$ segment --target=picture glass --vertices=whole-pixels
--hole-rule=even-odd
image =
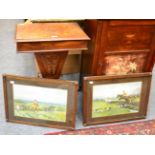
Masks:
[[[13,93],[14,107],[14,116],[30,118],[34,119],[38,119],[52,121],[66,122],[66,118],[67,100],[67,89],[53,88],[49,88],[36,86],[24,85],[19,84],[15,84],[13,85],[13,89],[14,95]]]
[[[140,99],[142,88],[142,82],[127,82],[125,83],[106,84],[97,85],[93,85],[92,106],[92,118],[100,117],[117,115],[126,114],[135,113],[139,112],[140,103]]]

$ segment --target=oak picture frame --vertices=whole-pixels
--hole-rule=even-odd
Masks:
[[[30,77],[24,77],[12,75],[3,75],[3,85],[4,91],[5,107],[6,121],[9,122],[23,124],[48,127],[54,128],[67,129],[71,130],[75,128],[76,110],[77,105],[77,101],[78,83],[75,81],[58,80],[52,79],[45,79]],[[59,92],[59,90],[65,92],[63,96],[62,95],[57,93],[57,96],[60,98],[64,97],[65,105],[65,111],[63,111],[61,106],[61,110],[66,113],[63,116],[63,120],[60,116],[61,121],[59,120],[45,119],[40,119],[39,116],[41,116],[40,111],[35,111],[31,112],[38,114],[35,116],[27,117],[27,115],[23,117],[23,115],[16,113],[15,108],[16,103],[15,102],[15,98],[17,93],[14,94],[14,91],[20,86],[24,86],[23,88],[26,90],[24,87],[27,86],[27,93],[29,87],[31,88],[33,87],[33,94],[36,92],[34,91],[39,89],[39,90],[49,97],[48,95],[49,91],[53,91],[53,95],[55,91]],[[55,105],[57,104],[58,105],[58,101],[61,99],[58,99],[56,104],[54,100],[55,104],[53,105],[52,105],[53,103],[48,104],[54,106],[58,109]],[[43,107],[42,101],[41,103],[39,99],[38,105]],[[24,91],[25,90],[21,89],[21,93],[18,93],[22,96]],[[38,94],[38,96],[43,96],[45,95]],[[24,112],[21,109],[21,107],[19,112]],[[56,119],[58,119],[56,116],[59,116],[55,114],[55,115]],[[49,111],[51,116],[52,112]],[[53,110],[53,116],[54,114],[55,110],[54,112]],[[26,111],[28,115],[29,114],[28,112]],[[29,104],[31,103],[27,103],[27,105]],[[19,107],[18,105],[18,109],[19,111]],[[44,92],[42,90],[43,88]],[[60,105],[63,103],[59,104]]]
[[[147,107],[149,98],[150,87],[152,74],[150,72],[146,73],[137,73],[125,75],[116,75],[98,76],[94,76],[84,77],[83,84],[83,113],[83,123],[85,126],[90,125],[95,125],[100,124],[117,122],[130,120],[139,119],[144,119],[146,115],[147,111]],[[95,114],[97,114],[95,107],[97,104],[101,104],[101,103],[95,101],[93,94],[95,94],[95,91],[93,91],[95,87],[93,86],[102,86],[102,88],[104,88],[103,86],[108,86],[109,84],[109,88],[113,88],[111,87],[114,86],[116,87],[113,89],[106,89],[100,89],[100,92],[98,90],[98,94],[103,92],[103,96],[106,94],[105,92],[109,93],[110,95],[114,94],[115,90],[121,90],[121,84],[125,84],[122,88],[123,89],[127,87],[126,85],[129,84],[128,89],[132,88],[130,85],[140,84],[141,83],[139,91],[139,99],[138,101],[135,94],[135,99],[132,99],[133,104],[136,104],[138,110],[130,113],[130,112],[114,114],[106,114],[108,109],[105,109],[105,107],[102,107],[102,111],[100,110],[98,114],[100,114],[103,116],[95,116]],[[102,105],[106,105],[105,104],[109,106],[110,111],[118,111],[119,108],[115,109],[111,106],[115,105],[119,106],[121,110],[124,109],[129,111],[129,109],[122,108],[122,100],[118,102],[118,98],[115,102],[110,97],[106,99],[108,99],[112,101],[105,102],[107,100],[103,100],[106,98],[102,98],[102,104]],[[133,90],[135,90],[136,86],[135,89],[133,86]],[[129,108],[133,108],[132,106]],[[128,103],[127,106],[129,106]],[[137,100],[136,102],[134,101]]]

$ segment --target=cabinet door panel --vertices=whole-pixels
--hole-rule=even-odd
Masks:
[[[117,75],[122,74],[139,73],[144,71],[147,62],[146,61],[148,56],[148,52],[144,52],[146,53],[141,53],[137,54],[133,53],[123,54],[107,55],[105,56],[104,60],[104,64],[102,68],[102,74],[110,75],[114,74]]]
[[[106,51],[113,51],[134,50],[138,50],[149,49],[150,47],[151,42],[155,29],[153,26],[135,26],[129,27],[119,26],[117,27],[109,27],[107,35],[107,47]]]

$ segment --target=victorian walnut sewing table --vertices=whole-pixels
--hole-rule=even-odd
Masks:
[[[62,72],[62,69],[67,56],[69,50],[80,50],[84,51],[87,50],[87,42],[89,38],[85,32],[82,29],[76,22],[65,22],[63,23],[28,23],[18,24],[16,30],[16,37],[17,51],[21,53],[25,52],[26,53],[33,53],[35,54],[35,58],[42,77],[45,78],[55,78],[55,79],[59,78]]]

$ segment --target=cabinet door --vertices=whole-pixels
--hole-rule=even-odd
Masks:
[[[96,56],[98,58],[96,71],[96,75],[111,74],[126,74],[152,71],[152,69],[154,62],[153,58],[155,54],[155,26],[151,25],[150,26],[142,25],[134,25],[112,26],[110,25],[110,21],[108,21],[106,27],[104,21],[102,26],[102,30],[100,34],[100,40],[99,45],[100,43],[99,53],[98,57]]]
[[[88,23],[88,29],[91,40],[89,45],[88,53],[83,60],[84,64],[83,67],[91,75],[116,74],[121,74],[135,72],[151,72],[154,64],[155,50],[155,20],[98,20],[92,21]]]
[[[155,31],[155,27],[153,26],[118,26],[116,27],[110,26],[108,27],[107,38],[107,46],[106,51],[121,51],[136,50],[140,50],[149,49],[150,47],[151,42]]]
[[[105,68],[102,70],[103,74],[110,75],[114,74],[117,75],[124,74],[137,73],[144,72],[145,70],[146,62],[147,64],[147,59],[149,52],[142,52],[138,53],[132,52],[134,53],[120,53],[113,55],[109,54],[105,55],[104,62]]]

